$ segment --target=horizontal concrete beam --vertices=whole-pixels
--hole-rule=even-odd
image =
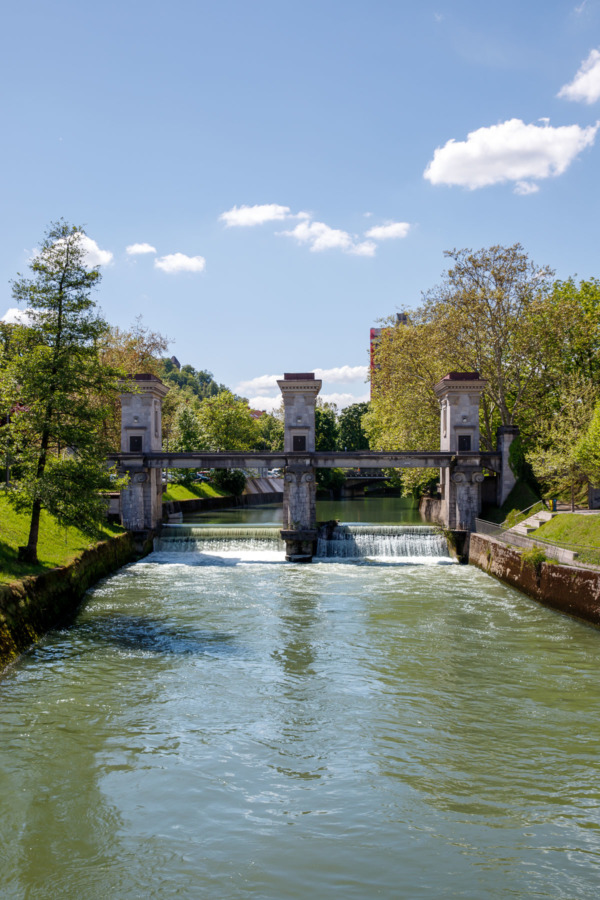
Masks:
[[[451,466],[470,468],[484,468],[498,472],[500,465],[500,455],[496,453],[408,452],[384,453],[364,451],[354,452],[272,453],[237,453],[225,451],[220,453],[152,453],[142,454],[128,453],[112,454],[108,460],[128,468],[159,468],[163,469],[182,468],[210,469],[215,468],[281,468],[292,466],[323,468],[447,468]]]

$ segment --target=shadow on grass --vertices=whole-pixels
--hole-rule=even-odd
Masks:
[[[4,541],[0,540],[0,583],[8,583],[32,575],[38,575],[54,567],[52,563],[39,563],[35,565],[27,563],[19,562],[17,549]]]

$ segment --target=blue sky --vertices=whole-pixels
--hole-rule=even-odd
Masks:
[[[105,262],[98,301],[109,322],[127,328],[141,312],[147,326],[172,338],[170,352],[249,397],[254,406],[272,408],[278,393],[273,378],[285,371],[317,371],[324,378],[323,395],[343,403],[367,397],[368,329],[382,317],[418,304],[422,292],[438,283],[445,268],[444,249],[522,243],[534,261],[555,268],[558,277],[598,275],[600,67],[600,0],[507,2],[338,0],[235,0],[101,3],[23,1],[3,8],[1,189],[0,315],[14,307],[9,282],[26,264],[49,222],[60,218],[87,227],[92,260]]]

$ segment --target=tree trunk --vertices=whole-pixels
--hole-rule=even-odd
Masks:
[[[33,501],[28,542],[27,546],[19,547],[18,556],[19,561],[26,562],[32,564],[38,564],[37,551],[37,547],[39,535],[39,529],[42,501],[37,497]],[[36,475],[36,480],[39,480],[43,475],[45,468],[47,452],[50,440],[50,433],[47,428],[43,431]],[[47,418],[49,418],[51,413],[51,407],[49,404]]]
[[[575,512],[575,490],[573,482],[571,485],[571,512]]]
[[[27,545],[19,548],[18,557],[19,561],[34,564],[38,564],[37,551],[37,547],[39,535],[39,529],[41,510],[41,501],[37,499],[33,502],[28,541]]]

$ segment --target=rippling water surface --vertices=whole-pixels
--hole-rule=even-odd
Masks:
[[[542,608],[470,567],[322,562],[303,567],[281,563],[276,556],[157,553],[97,586],[72,628],[52,634],[6,674],[0,684],[1,898],[220,898],[484,898],[589,898],[598,896],[600,842],[600,751],[599,632]]]

